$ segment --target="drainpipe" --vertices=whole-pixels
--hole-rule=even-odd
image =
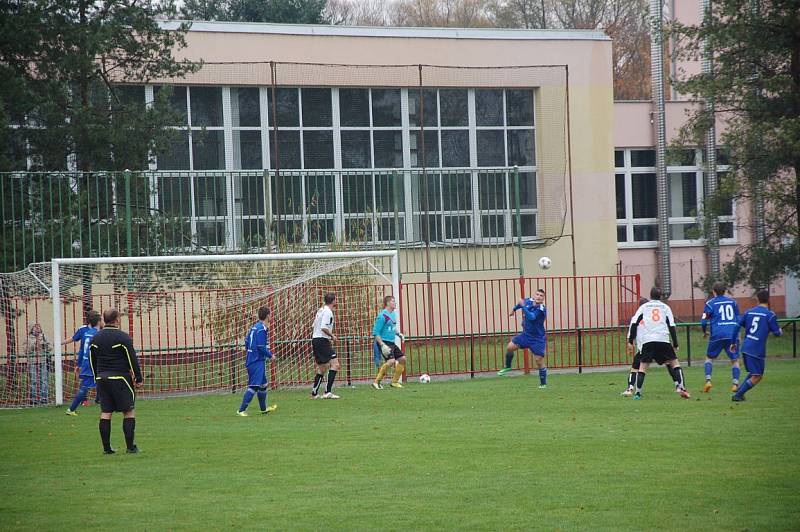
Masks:
[[[706,132],[705,147],[706,173],[705,194],[707,199],[712,198],[717,194],[718,184],[716,154],[715,103],[713,99],[709,99],[704,102],[705,109],[711,118],[710,126]],[[709,226],[707,232],[707,246],[708,276],[715,281],[720,278],[719,228],[717,214],[713,212],[704,219]],[[703,55],[701,64],[702,74],[709,78],[713,76],[713,50],[710,38],[705,38],[703,44]],[[711,0],[702,0],[702,19],[704,24],[710,24],[712,20],[711,13]]]
[[[762,183],[759,179],[755,184],[753,207],[754,229],[754,238],[756,244],[763,244],[765,240],[765,227],[764,223],[765,213],[765,208]],[[751,0],[750,4],[751,16],[755,19],[759,17],[760,5],[760,0]],[[754,72],[753,76],[758,75]]]
[[[665,161],[666,151],[666,144],[664,90],[664,55],[662,25],[663,21],[662,0],[651,0],[650,5],[651,33],[651,61],[652,95],[656,132],[657,201],[658,211],[658,232],[659,236],[658,253],[658,275],[660,287],[668,296],[671,292],[670,241],[668,201],[668,186]]]

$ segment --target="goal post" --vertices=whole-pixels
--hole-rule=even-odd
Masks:
[[[347,345],[338,347],[349,360],[357,355],[355,377],[363,379],[371,368],[364,362],[371,359],[371,327],[382,297],[390,291],[396,298],[398,315],[401,301],[398,252],[393,250],[131,257],[67,258],[51,260],[51,288],[56,404],[63,405],[65,392],[64,351],[61,341],[73,326],[80,326],[87,304],[100,312],[116,306],[127,318],[137,351],[144,354],[144,371],[160,381],[146,383],[145,391],[154,395],[187,394],[228,390],[233,391],[242,386],[244,336],[256,318],[257,308],[265,304],[271,311],[270,341],[279,369],[271,367],[272,387],[304,384],[307,380],[311,325],[323,293],[330,291],[337,294],[336,333]]]

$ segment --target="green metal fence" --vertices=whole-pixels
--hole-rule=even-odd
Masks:
[[[536,173],[521,174],[510,168],[481,169],[360,171],[204,171],[0,173],[2,271],[13,271],[53,257],[156,255],[179,253],[230,253],[259,250],[395,248],[408,251],[400,255],[402,272],[493,270],[517,270],[521,246],[539,241]],[[463,249],[457,254],[436,252],[454,247]]]

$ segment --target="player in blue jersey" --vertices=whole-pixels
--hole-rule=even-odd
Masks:
[[[382,389],[381,381],[388,369],[394,366],[394,372],[391,383],[392,388],[403,388],[399,380],[405,368],[405,358],[404,354],[396,342],[397,338],[403,339],[402,334],[397,331],[398,318],[396,310],[396,302],[394,296],[384,296],[384,309],[377,315],[372,332],[374,339],[373,348],[375,357],[380,357],[384,360],[372,385],[376,389]]]
[[[71,343],[78,343],[78,349],[75,360],[75,375],[77,380],[80,381],[80,375],[82,368],[81,351],[83,334],[90,328],[86,321],[84,324],[79,327],[71,337],[62,341],[62,346],[65,346]],[[84,400],[82,405],[86,406],[88,405],[88,401]],[[68,412],[67,415],[73,415]]]
[[[80,341],[79,350],[76,359],[76,370],[80,380],[79,389],[70,406],[66,411],[66,415],[73,416],[77,416],[77,408],[86,400],[91,389],[96,389],[96,384],[89,359],[89,347],[94,336],[99,330],[100,316],[99,312],[92,310],[87,313],[87,323],[77,330],[71,339],[74,341]]]
[[[511,371],[515,351],[519,349],[529,349],[534,355],[534,365],[538,370],[540,381],[540,388],[547,388],[547,369],[545,364],[546,334],[545,330],[546,308],[544,304],[545,296],[544,289],[538,288],[531,299],[527,298],[520,301],[512,310],[510,315],[521,309],[523,313],[523,332],[512,339],[507,346],[505,361],[505,367],[498,371],[498,375],[504,375]]]
[[[740,351],[744,360],[745,367],[748,372],[747,377],[732,397],[733,402],[745,401],[745,394],[762,380],[765,366],[766,346],[767,339],[770,332],[775,336],[779,336],[783,333],[778,324],[777,317],[768,307],[769,295],[768,290],[759,290],[756,295],[758,305],[748,310],[740,316],[731,336],[731,348],[737,343],[739,327],[743,327],[745,332]]]
[[[269,333],[267,327],[267,319],[270,313],[267,307],[263,306],[258,309],[258,320],[250,329],[245,339],[246,355],[246,366],[248,377],[248,382],[241,405],[237,412],[238,415],[244,417],[248,416],[246,410],[254,395],[258,397],[261,414],[268,414],[277,410],[277,405],[267,406],[268,391],[267,393],[266,359],[272,359],[273,355],[269,347]]]
[[[725,296],[726,286],[720,282],[713,284],[714,297],[706,302],[700,323],[705,338],[709,338],[705,366],[705,383],[702,391],[708,393],[712,388],[711,378],[713,366],[713,362],[724,348],[732,367],[732,392],[737,392],[740,374],[738,345],[730,345],[730,340],[733,329],[737,327],[737,321],[739,317],[739,309],[735,300]],[[710,324],[710,334],[707,328]]]
[[[79,327],[71,337],[66,339],[62,341],[62,345],[67,345],[71,343],[79,343],[81,342],[84,332],[90,327],[87,323],[85,323]],[[77,366],[75,370],[79,370],[81,366]],[[88,312],[87,314],[87,321],[88,323]],[[77,357],[76,359],[76,365],[77,363]],[[89,312],[94,312],[90,310]],[[79,349],[81,345],[79,344]]]

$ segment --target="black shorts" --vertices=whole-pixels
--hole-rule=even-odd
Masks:
[[[642,345],[641,362],[648,363],[657,362],[659,365],[667,363],[669,361],[678,359],[672,346],[669,342],[649,342]]]
[[[385,361],[386,360],[394,359],[396,360],[404,356],[404,354],[402,351],[394,342],[384,341],[384,344],[391,348],[389,355],[384,355],[381,349],[381,355]]]
[[[119,377],[104,377],[97,380],[97,389],[99,393],[100,405],[101,412],[105,413],[118,412],[125,412],[133,409],[135,402],[135,394],[133,385],[130,377],[117,376]]]
[[[632,369],[639,370],[642,356],[641,352],[637,351],[633,359],[632,365]]]
[[[315,361],[318,365],[328,364],[333,359],[337,358],[337,355],[333,348],[329,339],[325,338],[312,338],[312,348]]]

